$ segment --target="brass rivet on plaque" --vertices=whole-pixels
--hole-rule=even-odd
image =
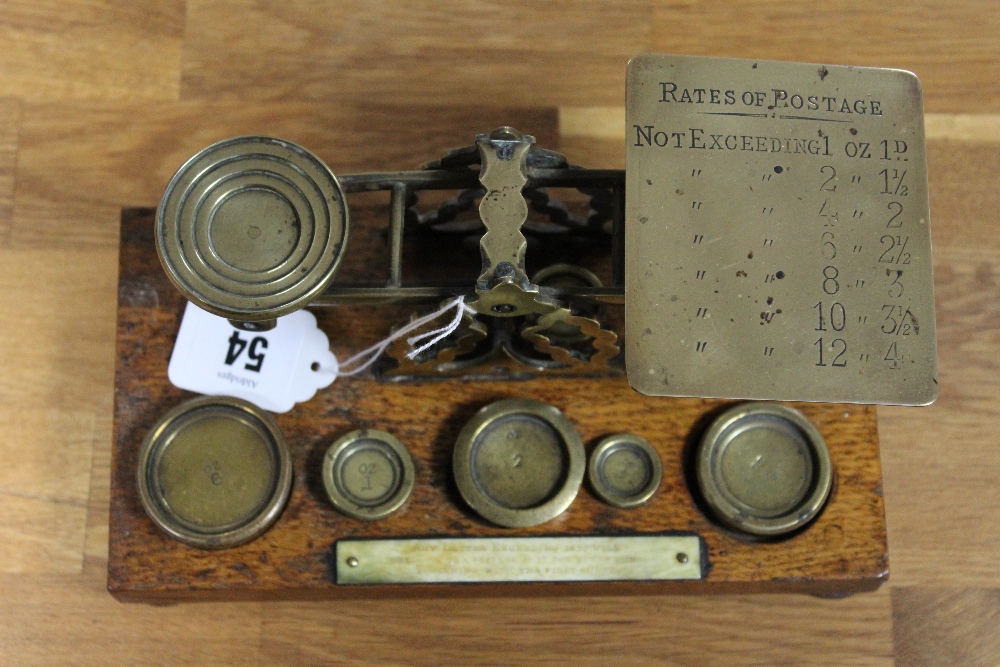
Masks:
[[[200,548],[215,549],[232,547],[254,539],[266,531],[276,520],[287,502],[292,482],[291,458],[282,434],[271,416],[248,402],[230,397],[202,397],[180,405],[163,416],[147,435],[140,450],[137,478],[141,502],[150,518],[171,537]]]
[[[543,523],[561,514],[574,500],[581,485],[585,467],[585,454],[580,437],[572,423],[557,409],[542,402],[525,399],[505,399],[486,406],[475,415],[460,432],[453,455],[453,474],[462,497],[483,518],[503,527],[526,527]]]
[[[715,517],[727,527],[757,537],[777,537],[799,529],[814,519],[826,503],[832,484],[832,465],[823,437],[811,422],[797,410],[773,403],[748,403],[731,408],[718,417],[703,436],[697,454],[697,480],[703,496]]]
[[[629,434],[616,434],[603,439],[592,453],[588,467],[588,477],[595,493],[604,501],[617,507],[628,508],[639,506],[649,500],[658,488],[662,477],[662,465],[658,454],[645,439]]]
[[[414,484],[415,470],[411,456],[403,444],[389,433],[372,429],[365,429],[351,432],[341,437],[330,446],[324,458],[322,470],[323,483],[333,505],[344,514],[361,520],[373,520],[385,517],[398,510],[410,496]]]
[[[273,319],[299,309],[329,285],[344,253],[349,228],[348,211],[341,186],[329,168],[313,154],[292,143],[273,138],[249,136],[222,141],[200,151],[181,167],[166,188],[156,215],[156,246],[165,271],[184,296],[209,312],[259,328],[273,326]]]

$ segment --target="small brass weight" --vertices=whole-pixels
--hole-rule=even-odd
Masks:
[[[629,64],[626,105],[626,170],[582,169],[514,127],[500,127],[414,171],[335,175],[319,157],[290,142],[263,136],[236,137],[207,147],[185,163],[169,183],[155,217],[155,243],[165,274],[186,298],[241,330],[266,332],[283,316],[307,306],[410,305],[418,317],[461,296],[469,309],[446,337],[415,356],[404,338],[393,341],[374,373],[382,384],[449,378],[507,380],[515,396],[520,378],[627,378],[631,387],[648,396],[736,399],[690,432],[686,451],[666,454],[649,434],[630,433],[631,423],[586,443],[560,406],[525,397],[486,402],[462,427],[449,457],[455,502],[502,536],[339,540],[335,549],[337,584],[704,579],[709,569],[704,537],[679,526],[661,525],[647,535],[618,535],[619,521],[658,498],[670,458],[684,457],[692,501],[719,531],[748,543],[793,540],[822,514],[838,476],[823,430],[801,411],[777,401],[920,405],[936,397],[936,350],[922,102],[917,78],[898,70],[675,56],[639,56]],[[195,546],[215,548],[243,543],[271,525],[288,496],[287,452],[273,420],[246,404],[200,401],[169,413],[146,441],[139,477],[149,515],[167,532]],[[359,522],[392,522],[419,488],[421,463],[408,449],[405,437],[368,424],[330,435],[321,477],[333,510]],[[168,479],[175,498],[185,469],[202,470],[190,438],[171,445],[173,433],[195,433],[192,412],[222,415],[231,430],[257,434],[261,489],[241,508],[249,528],[227,515],[213,528],[193,508],[174,518],[158,479]],[[389,193],[386,282],[337,283],[352,231],[350,198],[372,192]],[[404,281],[404,237],[480,255],[478,272],[462,280]],[[581,488],[604,508],[594,524],[613,526],[606,534],[552,536],[529,531],[554,520],[576,501]],[[220,491],[200,478],[200,497],[214,498]],[[506,376],[491,370],[503,360]],[[594,403],[623,397],[593,396]]]

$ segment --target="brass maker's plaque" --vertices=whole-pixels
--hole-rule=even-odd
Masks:
[[[696,580],[703,578],[702,541],[698,536],[655,536],[598,537],[559,537],[343,540],[336,543],[336,578],[338,584],[390,584],[587,581]]]
[[[627,82],[626,271],[626,363],[630,384],[643,394],[917,405],[931,403],[937,395],[936,344],[925,143],[920,82],[912,73],[896,70],[698,57],[639,56],[630,63]]]

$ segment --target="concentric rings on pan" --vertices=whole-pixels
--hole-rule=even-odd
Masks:
[[[313,154],[292,143],[268,137],[251,136],[230,139],[209,146],[188,160],[173,177],[164,193],[156,218],[156,246],[166,273],[185,296],[205,310],[236,321],[259,322],[273,319],[298,309],[329,286],[345,250],[349,227],[348,211],[340,183],[326,165]]]

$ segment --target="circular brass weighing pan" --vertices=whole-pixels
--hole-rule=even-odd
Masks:
[[[343,436],[333,443],[324,457],[322,475],[325,488],[333,505],[344,514],[358,519],[373,520],[388,516],[400,508],[410,496],[414,484],[415,470],[411,456],[403,444],[389,433],[372,429],[354,431]]]
[[[504,527],[526,527],[541,524],[561,514],[575,499],[583,478],[585,467],[585,454],[580,437],[572,423],[556,408],[538,401],[523,399],[505,399],[486,406],[465,425],[459,435],[453,454],[453,473],[461,495],[471,508],[488,521]]]
[[[179,290],[190,300],[209,312],[240,322],[266,322],[299,309],[328,286],[343,255],[349,228],[347,203],[336,177],[322,161],[301,147],[279,139],[252,136],[231,139],[209,146],[188,160],[173,177],[165,191],[156,215],[156,246],[165,271]]]
[[[617,507],[626,508],[636,507],[648,501],[659,487],[662,477],[662,466],[658,453],[645,439],[631,434],[616,434],[603,439],[591,454],[588,470],[588,477],[595,493],[604,501]]]
[[[164,415],[147,435],[140,450],[137,477],[140,499],[148,515],[160,528],[174,538],[194,546],[207,549],[227,548],[247,542],[261,535],[276,521],[288,500],[292,479],[291,458],[282,434],[271,416],[248,402],[230,397],[202,397],[182,404]]]
[[[821,435],[806,417],[796,410],[774,403],[748,403],[729,409],[714,421],[702,439],[697,455],[697,481],[706,502],[717,519],[728,527],[755,537],[777,537],[799,529],[817,516],[828,498],[832,483],[832,468],[827,448]]]

